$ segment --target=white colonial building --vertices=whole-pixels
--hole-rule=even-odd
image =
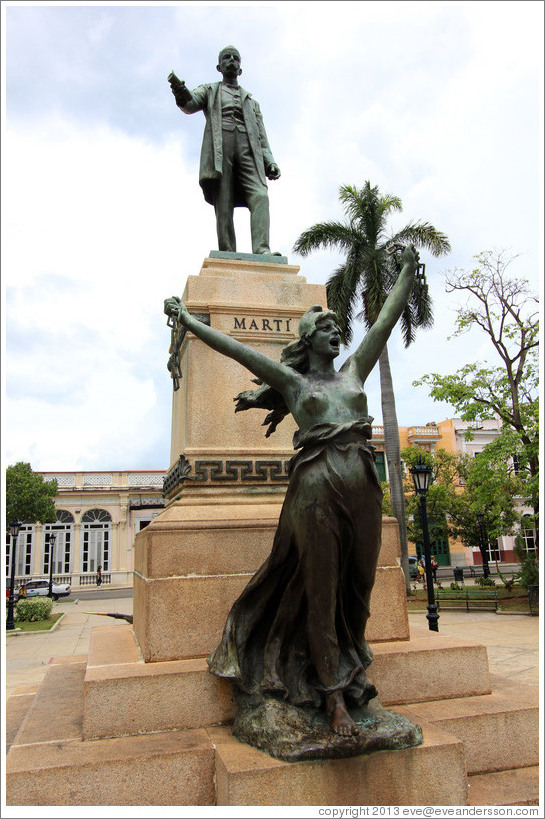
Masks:
[[[50,550],[53,556],[53,578],[58,582],[68,582],[75,588],[95,584],[97,568],[101,566],[104,583],[123,586],[131,585],[134,562],[134,541],[136,533],[148,525],[164,506],[162,494],[165,471],[108,471],[98,472],[39,472],[45,480],[56,479],[58,486],[58,493],[55,499],[57,522],[50,524],[28,524],[22,527],[17,543],[16,572],[17,586],[32,578],[48,578],[50,571]],[[8,544],[6,559],[7,577],[10,572],[10,549]],[[55,533],[54,548],[50,549],[50,535]]]

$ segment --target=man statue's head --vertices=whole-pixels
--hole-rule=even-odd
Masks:
[[[223,48],[218,55],[218,62],[217,69],[224,77],[228,75],[236,77],[242,73],[241,64],[241,59],[239,51],[234,46],[230,45]]]

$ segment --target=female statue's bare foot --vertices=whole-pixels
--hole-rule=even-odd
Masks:
[[[326,704],[331,730],[341,736],[353,736],[359,734],[359,730],[356,724],[349,714],[346,708],[343,695],[341,691],[336,691],[326,696]]]

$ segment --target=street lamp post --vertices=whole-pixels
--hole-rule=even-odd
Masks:
[[[54,552],[54,550],[56,539],[56,535],[53,531],[49,536],[49,583],[48,596],[52,598],[52,584]]]
[[[479,527],[479,536],[480,548],[483,564],[483,574],[486,579],[489,575],[488,548],[484,533],[484,514],[480,512],[476,514]]]
[[[431,467],[422,462],[414,465],[410,470],[413,481],[416,494],[419,496],[422,525],[425,569],[428,601],[427,612],[427,617],[429,625],[429,630],[439,631],[438,624],[439,616],[436,603],[433,582],[433,573],[431,563],[431,554],[428,525],[426,499],[430,483],[432,471]]]
[[[18,520],[12,523],[11,523],[9,527],[12,541],[11,558],[10,587],[10,594],[8,602],[8,607],[6,623],[6,630],[14,630],[15,626],[14,619],[15,589],[15,572],[16,562],[17,542],[18,536],[22,526],[21,522]]]

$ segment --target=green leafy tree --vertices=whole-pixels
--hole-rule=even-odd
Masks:
[[[419,462],[423,462],[432,468],[432,481],[429,488],[426,501],[430,541],[445,540],[449,537],[448,516],[455,501],[456,489],[457,461],[455,456],[441,449],[436,450],[433,455],[417,446],[408,446],[401,451],[401,456],[409,469]],[[420,504],[414,489],[412,479],[406,478],[405,487],[407,501],[408,531],[408,539],[417,546],[423,543],[423,537]]]
[[[518,534],[515,543],[515,555],[518,559],[521,565],[520,569],[515,578],[524,586],[533,585],[539,586],[539,562],[535,553],[527,552],[524,546],[523,538]]]
[[[53,498],[57,495],[57,480],[45,481],[41,475],[33,472],[30,463],[19,462],[14,465],[8,466],[6,470],[6,522],[8,526],[13,522],[18,520],[23,523],[31,523],[38,522],[45,523],[56,522],[56,511]]]
[[[527,280],[507,278],[507,269],[514,259],[501,252],[488,251],[475,255],[478,266],[469,272],[457,269],[446,272],[446,290],[463,294],[467,302],[459,309],[454,338],[476,327],[487,336],[498,365],[470,362],[451,375],[433,373],[424,376],[413,385],[428,384],[433,400],[450,403],[462,419],[469,421],[499,417],[502,424],[502,435],[488,451],[496,463],[514,457],[522,495],[533,508],[536,529],[538,524],[539,434],[538,297],[530,291]]]
[[[489,453],[488,446],[476,458],[465,454],[454,454],[438,448],[433,455],[415,446],[402,449],[402,458],[410,468],[422,458],[433,469],[433,480],[428,491],[427,506],[430,537],[432,541],[449,537],[458,538],[469,548],[487,548],[489,543],[494,544],[499,536],[512,534],[519,519],[515,499],[520,489],[520,481],[507,466],[505,461],[494,459],[494,448]],[[411,521],[408,528],[408,538],[416,544],[423,542],[420,508],[416,495],[412,491],[412,481],[406,480],[407,514]],[[482,529],[478,516],[480,512],[483,516]],[[459,478],[463,480],[463,490],[460,486]]]
[[[294,251],[304,256],[317,249],[326,248],[340,251],[346,258],[332,275],[326,285],[328,305],[337,315],[344,342],[349,345],[353,334],[353,322],[355,318],[362,319],[368,329],[374,324],[385,301],[397,278],[399,267],[394,250],[397,245],[413,244],[418,248],[424,248],[437,257],[450,251],[450,245],[446,236],[427,222],[413,221],[394,233],[387,233],[389,216],[394,212],[403,210],[399,197],[387,194],[383,195],[367,181],[362,188],[344,186],[340,187],[339,197],[346,215],[346,222],[330,221],[316,224],[301,234],[294,245]],[[402,565],[405,572],[407,591],[410,591],[404,493],[401,466],[399,432],[392,378],[387,345],[379,358],[383,421],[385,438],[385,452],[388,468],[392,510],[399,523]],[[432,326],[431,300],[424,278],[416,276],[412,295],[402,315],[400,322],[405,346],[414,341],[416,328]]]
[[[520,517],[515,499],[520,492],[520,481],[504,461],[494,457],[495,450],[488,445],[475,457],[464,455],[458,455],[458,472],[465,485],[464,491],[455,495],[453,504],[449,512],[449,530],[452,535],[459,538],[467,547],[478,548],[482,551],[490,546],[496,546],[498,537],[513,534]],[[478,516],[480,513],[483,517],[482,529]]]

